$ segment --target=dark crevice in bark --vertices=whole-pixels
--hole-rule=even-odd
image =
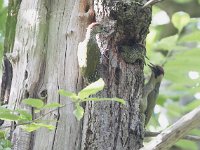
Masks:
[[[28,90],[25,90],[25,94],[29,93],[28,94],[27,97],[24,98],[27,98],[32,97],[42,99],[45,104],[46,102],[48,93],[47,92],[46,87],[44,87],[44,83],[43,85],[45,73],[46,67],[46,62],[45,64],[46,57],[44,57],[41,62],[42,62],[41,67],[40,65],[39,77],[34,86],[33,91],[28,92]],[[34,148],[35,142],[34,144],[35,140],[35,132],[31,132],[30,134],[30,138],[29,149],[31,150]],[[33,119],[36,119],[36,117],[39,117],[35,115],[34,109],[30,110],[32,111],[32,115]],[[28,58],[28,53],[27,55],[27,60]],[[26,69],[25,72],[28,72]],[[45,53],[44,56],[46,56]]]
[[[60,117],[60,109],[59,107],[57,113],[58,111],[58,113],[56,117],[56,122],[55,129],[54,133],[52,146],[51,150],[53,150],[54,149],[55,141],[57,133],[58,125]],[[58,103],[61,103],[60,95],[58,95]],[[59,91],[60,89],[59,84],[57,80],[57,87]]]
[[[83,130],[81,130],[83,127],[83,121],[82,120],[84,119],[82,119],[80,125],[79,130],[80,128],[80,131],[77,137],[76,136],[75,145],[75,149],[77,150],[81,150],[81,143],[82,141],[81,140],[83,136],[82,132],[81,131]],[[78,142],[77,143],[77,141],[78,141]]]
[[[65,77],[65,72],[66,71],[65,68],[66,68],[66,61],[67,61],[66,58],[67,57],[67,44],[66,45],[65,55],[64,55],[64,65],[63,68],[65,69],[63,71],[64,72],[64,77]],[[67,43],[67,42],[66,42]]]
[[[114,143],[113,146],[114,144],[113,150],[118,150],[116,149],[117,145],[117,144],[119,141],[118,142],[119,135],[121,124],[121,116],[122,110],[121,112],[121,108],[119,105],[119,109],[117,113],[118,113],[118,118],[116,119],[119,119],[115,122],[117,123],[117,127],[115,131],[114,139]]]
[[[31,133],[30,138],[30,145],[29,150],[33,150],[34,143],[35,135],[34,133]]]
[[[29,98],[29,94],[28,90],[25,90],[24,98]]]
[[[24,79],[25,81],[28,77],[28,72],[29,71],[25,70]]]
[[[1,105],[6,104],[8,104],[8,101],[9,99],[11,86],[13,74],[12,65],[10,61],[8,60],[6,56],[4,56],[3,65],[3,73],[2,77],[1,92]]]

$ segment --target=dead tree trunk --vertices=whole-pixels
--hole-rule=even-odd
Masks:
[[[28,133],[17,127],[12,129],[11,135],[15,150],[27,150],[31,149],[40,150],[45,150],[49,149],[56,150],[78,150],[82,149],[87,150],[91,150],[95,149],[102,150],[106,149],[121,150],[137,150],[142,146],[143,128],[140,121],[139,104],[142,94],[142,90],[144,82],[143,69],[144,65],[145,49],[144,44],[151,18],[151,9],[148,8],[142,9],[143,0],[130,2],[125,0],[123,2],[115,0],[94,0],[94,2],[85,0],[54,0],[22,0],[20,6],[17,18],[16,34],[13,51],[10,55],[13,69],[13,75],[10,95],[9,100],[9,106],[13,108],[25,108],[31,112],[31,108],[22,105],[21,100],[28,97],[35,98],[41,98],[47,103],[54,102],[58,102],[62,104],[67,104],[65,108],[60,109],[46,117],[45,119],[55,119],[57,122],[52,123],[57,127],[54,131],[50,132],[45,129],[41,129],[34,133]],[[115,102],[88,102],[85,106],[85,115],[83,120],[78,122],[73,115],[74,105],[66,98],[58,95],[58,89],[66,89],[70,91],[77,92],[83,87],[83,81],[79,71],[77,60],[77,51],[78,43],[84,39],[87,26],[93,19],[93,9],[95,12],[96,21],[102,24],[105,32],[99,34],[99,42],[101,54],[101,62],[99,68],[99,73],[106,83],[106,89],[97,95],[101,97],[119,97],[124,99],[128,102],[125,107]]]

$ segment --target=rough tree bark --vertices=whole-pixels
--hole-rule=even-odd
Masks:
[[[9,97],[9,107],[14,109],[19,108],[23,108],[32,111],[31,108],[22,105],[21,100],[24,98],[41,98],[47,103],[54,102],[58,102],[62,104],[66,104],[66,107],[54,112],[44,119],[55,119],[58,121],[53,123],[56,127],[55,131],[50,132],[45,129],[42,129],[34,133],[28,133],[22,130],[18,127],[12,127],[11,136],[14,145],[13,149],[20,150],[38,149],[43,150],[51,149],[58,150],[66,149],[71,150],[81,150],[79,149],[91,150],[95,149],[102,150],[106,149],[129,150],[127,149],[136,150],[142,146],[143,138],[143,128],[140,119],[139,103],[141,99],[144,80],[143,71],[145,52],[144,44],[151,18],[151,8],[142,9],[142,4],[146,2],[141,0],[136,1],[122,0],[124,1],[110,0],[94,0],[94,9],[96,17],[96,21],[102,24],[106,32],[99,34],[101,57],[101,61],[99,73],[106,83],[106,87],[104,91],[98,94],[98,96],[105,97],[119,97],[127,100],[126,107],[114,102],[88,102],[85,106],[85,115],[83,120],[78,122],[72,113],[74,108],[73,104],[69,102],[67,98],[58,95],[58,89],[66,89],[70,91],[76,92],[83,88],[83,81],[79,71],[77,60],[77,51],[78,43],[84,39],[87,26],[93,20],[83,13],[89,12],[90,16],[93,4],[85,5],[86,0],[24,0],[17,1],[20,5],[17,17],[16,33],[15,37],[14,46],[9,56],[13,69],[13,73],[11,89]]]

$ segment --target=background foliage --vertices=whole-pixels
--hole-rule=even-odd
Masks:
[[[5,3],[4,0],[0,0],[0,58],[2,61],[3,51],[3,45],[5,32],[5,28],[7,13],[7,8]],[[2,69],[0,69],[0,74],[2,74]],[[0,68],[2,68],[1,66]]]
[[[195,8],[199,8],[200,1],[194,0],[175,0],[170,2],[165,0],[163,3],[153,7],[153,14],[152,23],[150,28],[150,32],[147,38],[147,55],[151,63],[159,64],[163,66],[165,71],[165,75],[164,80],[161,86],[160,93],[155,110],[154,109],[154,114],[148,127],[149,130],[154,131],[160,131],[172,124],[183,115],[197,107],[200,103],[200,17],[200,11],[196,12]],[[180,140],[172,149],[196,150],[200,149],[200,144],[196,142],[185,140]],[[191,130],[191,134],[200,136],[200,129],[196,129],[192,131]],[[187,9],[192,5],[197,6],[190,9]],[[146,67],[146,73],[148,74],[149,70]],[[179,6],[183,7],[180,10]]]

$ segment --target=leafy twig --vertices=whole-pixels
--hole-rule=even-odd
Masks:
[[[35,122],[41,119],[51,113],[59,109],[60,108],[62,108],[66,106],[67,105],[64,105],[60,107],[49,111],[46,113],[42,115],[37,118],[36,118],[31,121],[23,123],[16,124],[15,126],[27,125]],[[1,126],[0,129],[3,129],[12,127],[12,125],[9,125],[5,126]],[[72,103],[73,102],[69,103],[72,104]]]

